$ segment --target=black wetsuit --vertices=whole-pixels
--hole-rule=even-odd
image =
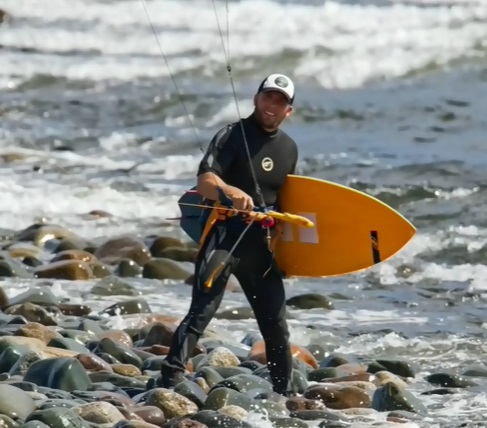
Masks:
[[[180,380],[186,364],[202,334],[217,310],[223,298],[225,286],[231,273],[236,276],[252,308],[266,347],[267,363],[275,391],[285,395],[289,390],[289,383],[292,367],[292,358],[289,345],[289,334],[286,319],[285,291],[281,274],[275,265],[266,240],[267,231],[255,222],[245,233],[233,252],[227,265],[208,291],[203,284],[219,264],[224,261],[245,228],[246,223],[239,218],[216,222],[205,239],[195,265],[195,282],[193,286],[192,301],[188,313],[175,332],[171,349],[162,366],[162,386],[170,387]],[[294,173],[297,160],[297,148],[295,142],[281,130],[271,134],[259,127],[253,115],[242,121],[255,175],[258,181],[266,206],[277,208],[279,192],[288,174]],[[198,174],[212,172],[220,176],[225,183],[239,188],[251,196],[256,206],[260,205],[260,200],[249,164],[249,157],[242,137],[241,124],[237,122],[222,129],[214,137],[199,167]]]

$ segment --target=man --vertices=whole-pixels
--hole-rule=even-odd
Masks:
[[[182,380],[186,364],[202,334],[216,312],[223,298],[226,283],[231,273],[236,276],[252,308],[265,344],[267,363],[275,392],[286,395],[290,392],[289,383],[292,367],[288,328],[285,316],[286,311],[285,294],[282,276],[273,262],[273,256],[269,243],[269,226],[251,222],[249,216],[240,214],[233,217],[217,218],[208,222],[198,259],[195,264],[195,279],[189,311],[175,332],[171,348],[161,368],[161,387],[172,387]],[[279,194],[288,174],[294,173],[298,157],[296,143],[278,127],[291,114],[295,91],[291,78],[281,74],[271,74],[261,83],[254,97],[254,111],[249,117],[225,127],[216,134],[199,166],[197,185],[197,191],[208,200],[219,201],[222,195],[232,202],[233,209],[248,212],[260,208],[279,209]]]

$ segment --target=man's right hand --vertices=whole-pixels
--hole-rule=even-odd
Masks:
[[[249,212],[253,210],[254,206],[253,200],[248,194],[237,188],[232,186],[226,194],[231,199],[233,203],[233,207],[238,210],[241,210]]]

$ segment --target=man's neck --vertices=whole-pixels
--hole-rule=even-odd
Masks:
[[[271,130],[264,128],[257,118],[255,111],[247,118],[255,127],[256,127],[262,132],[269,136],[272,136],[277,134],[280,128],[276,128]]]

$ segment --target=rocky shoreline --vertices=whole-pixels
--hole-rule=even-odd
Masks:
[[[353,423],[372,423],[379,417],[392,423],[415,421],[419,424],[429,413],[418,394],[410,392],[419,369],[405,360],[366,358],[327,352],[325,347],[315,344],[305,347],[292,343],[294,366],[292,384],[298,396],[287,398],[273,394],[262,340],[257,334],[246,334],[237,344],[220,335],[206,332],[187,366],[186,379],[172,390],[153,387],[179,319],[171,315],[154,313],[149,304],[123,277],[179,280],[190,285],[192,281],[192,264],[198,248],[169,236],[115,237],[95,244],[58,225],[39,223],[21,231],[2,231],[0,277],[58,279],[74,281],[98,280],[89,292],[95,295],[126,297],[100,311],[94,311],[88,306],[62,301],[52,292],[47,283],[10,298],[0,287],[0,423],[6,427],[158,427],[177,428],[252,427],[260,417],[278,427],[308,427],[311,420],[320,427],[346,427]],[[420,394],[450,394],[461,388],[476,385],[470,377],[485,376],[487,371],[476,369],[457,375],[446,373],[433,373],[424,380],[429,387]],[[326,296],[312,295],[295,296],[287,301],[289,306],[304,309],[319,307],[333,310],[333,304]],[[109,319],[113,317],[137,317],[138,327],[117,330],[109,327]],[[219,317],[229,318],[242,316],[243,310],[219,312]],[[233,284],[233,291],[239,291],[238,284]]]

